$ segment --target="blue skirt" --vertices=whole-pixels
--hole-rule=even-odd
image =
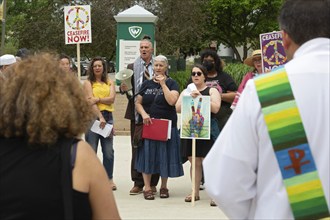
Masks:
[[[172,128],[171,133],[171,139],[165,142],[163,141],[159,141],[144,139],[144,143],[143,146],[139,147],[138,150],[135,163],[135,168],[140,172],[148,174],[154,174],[159,173],[161,177],[165,178],[170,177],[176,177],[183,176],[183,169],[181,161],[180,148],[180,140],[179,133],[177,128]]]

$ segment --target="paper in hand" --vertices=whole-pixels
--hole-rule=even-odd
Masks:
[[[184,94],[186,96],[190,95],[192,91],[197,90],[197,88],[194,83],[190,83],[187,87]]]
[[[105,127],[103,128],[104,129],[100,128],[100,122],[99,120],[95,120],[95,121],[92,126],[91,129],[92,132],[99,134],[105,138],[109,136],[110,135],[113,128],[113,125],[111,124],[106,123]]]

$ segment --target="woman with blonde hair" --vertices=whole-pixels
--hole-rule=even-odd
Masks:
[[[2,81],[0,88],[0,181],[0,205],[1,219],[116,219],[120,218],[105,170],[95,154],[87,143],[77,138],[86,130],[92,119],[91,109],[83,95],[83,91],[77,78],[70,74],[66,74],[58,65],[57,58],[49,54],[41,54],[26,58],[6,70],[7,77]]]

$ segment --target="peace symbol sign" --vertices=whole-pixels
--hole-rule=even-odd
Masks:
[[[263,48],[263,54],[267,54],[267,50],[268,52],[268,54],[273,54],[269,57],[264,56],[264,61],[268,63],[270,65],[280,65],[286,62],[286,55],[281,54],[277,49],[282,47],[282,40],[275,40],[267,43]],[[273,50],[273,51],[270,50],[274,49]]]
[[[88,12],[85,8],[77,6],[78,7],[71,8],[66,16],[66,22],[71,28],[75,30],[79,30],[84,29],[87,25],[90,19]],[[70,14],[75,12],[74,19],[71,19],[71,22],[70,19]]]

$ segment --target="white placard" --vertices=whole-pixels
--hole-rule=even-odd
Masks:
[[[120,40],[119,43],[119,52],[120,50],[119,57],[119,70],[123,70],[123,69],[127,68],[127,65],[134,62],[140,55],[139,49],[140,45],[140,41],[122,40]]]
[[[111,133],[113,126],[114,125],[106,123],[105,127],[103,128],[104,129],[100,128],[100,122],[99,120],[95,120],[95,121],[92,126],[91,129],[92,132],[102,135],[104,138],[108,137]]]
[[[77,5],[75,6],[65,6],[64,9],[64,15],[65,37],[65,44],[92,43],[91,22],[90,5]]]

